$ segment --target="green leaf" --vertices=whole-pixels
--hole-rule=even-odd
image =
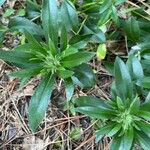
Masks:
[[[111,91],[110,91],[112,98],[112,99],[116,99],[118,96],[116,86],[115,81],[113,81],[111,87]],[[121,98],[119,97],[121,100],[123,100]],[[123,102],[124,101],[122,101],[122,102]]]
[[[123,107],[124,109],[124,105],[121,99],[119,99],[121,98],[117,96],[116,101],[116,102],[118,109],[122,110]]]
[[[65,79],[70,77],[73,76],[74,72],[70,70],[67,70],[63,68],[64,69],[60,69],[58,70],[58,74],[59,74],[61,78]]]
[[[150,138],[144,134],[139,132],[136,134],[137,138],[137,139],[141,146],[144,150],[149,150],[150,146]]]
[[[33,36],[33,38],[32,40],[32,37],[30,39],[31,40],[27,40],[31,42],[27,43],[26,43],[22,45],[20,45],[14,48],[13,51],[17,51],[21,53],[27,53],[32,55],[32,58],[29,59],[36,62],[42,62],[42,61],[45,57],[46,54],[47,56],[47,48],[46,50],[47,46],[45,49],[45,45],[42,43],[38,43],[38,41],[33,42],[35,41],[33,41],[34,38],[36,40]],[[29,39],[29,36],[28,38]]]
[[[81,137],[81,133],[82,129],[80,128],[72,128],[69,134],[69,137],[73,140],[79,140]]]
[[[108,137],[112,137],[114,135],[121,129],[122,125],[120,124],[116,124],[107,134]]]
[[[142,61],[141,59],[142,68],[143,66],[144,74],[147,76],[149,76],[150,72],[150,66],[149,68],[150,64],[150,63],[149,59],[143,59]]]
[[[149,92],[144,103],[143,104],[141,108],[144,110],[150,110],[150,92]]]
[[[138,115],[143,118],[149,121],[150,121],[150,112],[148,111],[140,110]]]
[[[128,38],[133,41],[136,42],[138,42],[140,38],[140,30],[139,25],[137,19],[136,21],[134,17],[130,17],[125,23],[124,26],[127,37]]]
[[[29,60],[34,57],[33,56],[33,55],[29,53],[21,51],[22,52],[18,51],[6,51],[0,50],[0,59],[5,60],[3,61],[7,61],[14,64],[15,65],[21,68],[25,68],[34,67],[40,66],[40,63],[34,62]]]
[[[17,13],[18,16],[25,16],[25,9],[19,9]]]
[[[1,31],[0,32],[0,48],[3,43],[5,36],[5,32]]]
[[[80,52],[73,54],[66,57],[62,59],[62,62],[61,62],[64,68],[65,67],[70,68],[81,65],[83,63],[85,63],[92,59],[94,57],[95,53],[89,52]]]
[[[127,63],[129,70],[132,80],[134,80],[138,83],[137,84],[141,85],[141,81],[144,76],[143,69],[141,64],[139,60],[137,60],[139,59],[134,56],[130,56],[127,62]]]
[[[117,10],[115,6],[112,6],[112,19],[116,26],[119,27],[120,25],[118,14]]]
[[[61,29],[60,43],[60,50],[63,51],[67,48],[67,41],[68,43],[67,38],[67,32],[65,27],[63,26]]]
[[[150,123],[149,122],[145,122],[141,120],[139,121],[134,122],[136,123],[137,126],[138,124],[138,128],[142,130],[146,135],[150,137]]]
[[[69,42],[70,45],[78,49],[86,48],[84,47],[89,43],[87,42],[91,40],[90,39],[92,36],[92,34],[87,34],[85,35],[76,35],[71,38]]]
[[[120,146],[122,138],[118,136],[115,136],[112,141],[110,146],[110,150],[123,150],[119,148],[121,147]]]
[[[30,77],[24,77],[26,78],[22,78],[20,81],[20,82],[19,86],[18,91],[22,89],[28,82],[30,79]]]
[[[105,126],[100,128],[100,129],[96,131],[96,143],[97,143],[109,132],[110,132],[115,125],[115,123],[110,123],[112,124],[105,125]]]
[[[57,53],[57,51],[54,43],[49,36],[48,40],[49,48],[52,55],[55,56]]]
[[[41,9],[41,5],[38,5],[36,1],[34,0],[35,1],[31,0],[27,0],[26,3],[26,9],[27,15],[29,19],[38,18],[39,15],[40,17],[41,11],[40,13]]]
[[[150,89],[150,77],[148,76],[146,77],[144,77],[142,81],[142,84],[144,88],[146,88]]]
[[[99,19],[100,18],[98,22],[99,27],[100,26],[104,25],[111,19],[112,11],[109,7],[108,9],[99,15]]]
[[[23,52],[21,51],[26,52],[30,52],[31,50],[31,44],[27,43],[21,45],[19,45],[12,50],[17,51]]]
[[[83,64],[79,66],[75,68],[74,67],[74,71],[75,73],[73,78],[72,76],[73,82],[77,85],[78,85],[83,88],[88,88],[94,86],[96,83],[96,78],[94,73],[92,69],[89,65],[85,64]]]
[[[130,104],[129,109],[130,107],[130,113],[135,114],[135,115],[139,112],[140,108],[140,101],[139,97],[136,96],[132,101]]]
[[[65,85],[66,97],[68,101],[70,101],[73,95],[74,91],[75,88],[71,78],[69,78],[65,80]]]
[[[78,49],[75,48],[71,46],[69,47],[61,53],[61,57],[62,59],[70,55],[74,54],[78,52]]]
[[[11,31],[15,31],[24,32],[26,30],[30,33],[32,33],[34,35],[43,36],[43,31],[40,26],[39,26],[33,22],[25,18],[21,17],[13,17],[10,21],[8,27],[9,27]]]
[[[133,129],[131,126],[125,133],[122,137],[119,149],[122,150],[130,150],[132,146],[134,136]]]
[[[109,109],[96,107],[86,106],[85,107],[83,106],[79,107],[78,107],[74,110],[77,112],[79,112],[94,118],[101,119],[107,119],[114,118],[115,112],[115,111]]]
[[[113,63],[109,61],[104,61],[103,63],[107,71],[108,71],[110,75],[114,75],[114,63]]]
[[[130,75],[128,70],[126,66],[123,61],[119,58],[117,56],[114,67],[115,77],[115,81],[116,91],[119,97],[120,97],[124,102],[127,98],[132,99],[133,89],[133,87]]]
[[[108,107],[105,103],[105,101],[95,97],[89,96],[84,96],[80,97],[75,100],[75,104],[77,104],[77,106],[82,107],[90,106],[93,107],[104,108],[108,108]]]
[[[110,0],[106,0],[108,1],[104,1],[101,6],[99,11],[101,12],[99,13],[102,13],[107,10],[109,9],[112,4],[112,1]]]
[[[36,75],[39,74],[42,69],[43,68],[30,68],[32,69],[28,69],[14,72],[10,73],[10,75],[15,77],[22,78],[31,77]]]
[[[35,132],[37,128],[43,119],[47,108],[50,100],[51,94],[53,90],[54,86],[54,77],[49,75],[47,75],[41,82],[37,88],[35,92],[30,101],[29,106],[29,122],[30,128],[31,128],[33,132]]]
[[[12,8],[8,8],[10,9],[6,9],[5,13],[2,15],[5,17],[9,17],[14,14],[15,10]]]
[[[97,51],[96,55],[97,53],[97,57],[100,61],[101,60],[105,59],[107,50],[106,48],[106,44],[100,44],[98,47]]]
[[[87,26],[84,26],[84,30],[85,34],[92,35],[90,34],[94,35],[91,37],[91,41],[94,42],[101,43],[105,43],[106,42],[106,38],[104,34],[101,29],[96,26],[96,25],[89,23],[88,22]]]
[[[47,42],[49,38],[54,42],[55,46],[56,47],[57,47],[58,41],[58,7],[57,0],[45,0],[43,1],[42,12],[42,23],[45,35],[47,39]]]
[[[117,5],[121,4],[125,2],[125,0],[115,0],[115,5]]]
[[[26,30],[24,30],[24,32],[25,36],[29,43],[30,44],[24,44],[18,47],[20,47],[20,50],[23,46],[26,50],[25,51],[29,50],[28,49],[32,51],[34,52],[32,53],[36,53],[38,50],[38,52],[42,52],[42,54],[44,50],[41,44],[40,45],[40,41],[39,43],[36,38]]]
[[[27,39],[29,43],[31,43],[36,46],[37,45],[39,45],[37,46],[41,48],[40,42],[38,42],[35,38],[30,32],[25,29],[24,33],[26,38]]]
[[[65,0],[61,2],[61,5],[59,13],[59,18],[60,24],[62,24],[66,26],[67,31],[71,31],[73,28],[73,30],[77,30],[78,26],[78,17],[77,12],[72,2],[68,0]]]

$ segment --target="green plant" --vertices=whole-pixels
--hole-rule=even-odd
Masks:
[[[81,97],[76,99],[75,102],[78,107],[75,109],[76,111],[87,115],[94,118],[101,120],[101,122],[96,129],[96,140],[97,142],[105,136],[111,137],[112,139],[110,147],[110,150],[119,150],[124,149],[129,150],[134,147],[134,143],[140,143],[141,147],[145,150],[149,150],[150,140],[150,122],[149,124],[150,116],[150,111],[149,107],[150,103],[150,92],[144,102],[142,102],[137,94],[136,84],[142,86],[141,82],[143,78],[143,74],[139,66],[132,66],[136,64],[140,64],[137,58],[132,56],[128,61],[128,68],[126,65],[120,58],[116,58],[114,68],[115,80],[112,87],[112,100],[105,100],[93,97]]]
[[[75,140],[79,140],[81,137],[82,130],[83,129],[79,128],[75,127],[77,128],[72,128],[69,134],[70,139]]]
[[[93,34],[93,35],[90,40],[97,43],[104,43],[106,42],[106,38],[103,32],[103,27],[107,28],[106,24],[112,20],[118,27],[120,24],[119,15],[119,10],[117,10],[117,6],[126,1],[122,0],[109,0],[105,1],[101,0],[94,1],[96,0],[90,0],[88,1],[82,1],[81,3],[77,3],[75,0],[75,3],[77,6],[79,13],[79,15],[83,24],[79,34],[85,34],[89,33]]]
[[[72,36],[68,34],[78,25],[78,18],[75,9],[70,1],[66,0],[63,1],[58,5],[56,0],[43,0],[42,15],[42,19],[43,31],[45,40],[43,42],[40,38],[36,38],[34,33],[32,34],[28,31],[32,31],[32,27],[38,25],[32,23],[30,28],[30,20],[22,19],[28,24],[28,30],[23,28],[23,22],[17,22],[18,26],[20,26],[23,31],[28,42],[22,45],[21,45],[10,51],[0,50],[0,58],[22,69],[16,72],[11,73],[12,76],[21,78],[23,83],[24,82],[28,81],[30,78],[38,75],[43,79],[38,86],[30,101],[29,108],[29,125],[33,132],[35,132],[43,118],[46,110],[48,106],[52,91],[53,91],[55,83],[55,79],[60,78],[64,81],[66,88],[66,94],[67,100],[70,100],[73,94],[75,84],[85,87],[91,86],[95,83],[95,79],[94,74],[92,70],[88,65],[84,64],[83,70],[79,70],[83,64],[87,62],[92,59],[95,53],[86,51],[80,49],[80,43],[78,46],[78,39],[77,43]],[[34,32],[36,27],[33,28]],[[17,17],[13,19],[18,19]],[[38,32],[35,33],[38,35]],[[86,83],[86,85],[83,84]]]
[[[76,100],[76,104],[80,107],[76,108],[76,111],[83,113],[93,118],[95,118],[103,120],[103,124],[100,124],[98,128],[96,130],[96,140],[97,142],[103,138],[104,136],[111,137],[112,137],[112,141],[111,143],[110,150],[114,150],[123,149],[130,150],[134,143],[138,141],[144,150],[148,150],[149,149],[150,139],[149,135],[150,133],[150,126],[149,122],[150,114],[148,106],[150,101],[149,96],[146,100],[144,104],[141,104],[141,103],[138,97],[136,97],[132,99],[132,103],[130,103],[131,99],[127,99],[128,104],[123,104],[121,99],[118,97],[114,100],[110,101],[106,101],[93,97],[81,97]]]

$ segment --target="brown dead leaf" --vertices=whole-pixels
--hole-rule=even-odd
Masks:
[[[23,90],[22,94],[25,96],[32,96],[34,92],[35,85],[31,84],[32,85],[27,85]]]

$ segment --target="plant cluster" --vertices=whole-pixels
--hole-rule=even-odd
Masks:
[[[137,58],[132,55],[128,60],[126,65],[120,58],[116,58],[114,66],[114,72],[115,80],[112,86],[111,92],[112,94],[112,99],[108,100],[99,99],[95,97],[87,96],[81,97],[75,100],[76,105],[78,106],[76,109],[77,112],[83,113],[93,118],[99,119],[103,121],[103,122],[97,124],[96,131],[96,140],[97,142],[105,136],[112,137],[112,141],[110,147],[111,150],[119,149],[123,149],[130,150],[134,145],[133,143],[139,142],[141,146],[145,149],[149,150],[149,140],[150,142],[149,133],[150,127],[149,120],[150,114],[149,110],[150,98],[150,93],[148,93],[147,98],[142,102],[139,97],[136,89],[144,86],[140,85],[146,85],[142,83],[143,77],[143,70],[141,65]]]
[[[19,68],[19,71],[12,72],[11,75],[21,79],[21,86],[24,86],[32,77],[39,76],[41,80],[32,97],[29,104],[28,115],[29,125],[32,131],[35,132],[43,119],[51,98],[52,93],[55,87],[57,79],[64,81],[67,102],[74,106],[70,110],[85,114],[98,121],[95,126],[96,142],[98,142],[105,136],[112,138],[110,146],[110,150],[129,150],[133,148],[135,143],[139,143],[144,150],[150,149],[150,92],[148,91],[150,88],[150,43],[149,45],[150,20],[148,12],[143,8],[136,7],[121,8],[125,2],[124,0],[89,0],[85,1],[69,0],[43,0],[42,5],[35,0],[27,0],[26,5],[26,13],[19,13],[19,16],[12,17],[9,22],[8,27],[0,22],[0,47],[2,47],[2,42],[7,32],[16,32],[22,36],[23,40],[20,45],[8,51],[0,49],[0,59],[1,59]],[[72,102],[74,91],[76,86],[83,88],[95,87],[96,81],[96,74],[89,64],[90,60],[95,59],[95,55],[99,61],[105,59],[104,64],[110,74],[114,79],[110,90],[111,98],[106,100],[90,96],[85,96],[77,98]],[[114,63],[107,61],[106,53],[110,54],[107,50],[107,40],[120,40],[125,36],[125,43],[127,51],[122,59],[117,56]],[[9,17],[15,12],[8,10],[4,16]],[[0,5],[1,7],[5,0],[1,0]],[[115,50],[112,55],[119,55]]]

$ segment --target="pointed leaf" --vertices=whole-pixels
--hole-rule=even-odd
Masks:
[[[69,78],[65,80],[65,85],[66,89],[65,87],[66,94],[66,97],[68,101],[70,101],[73,95],[74,91],[75,88],[71,78]]]
[[[61,29],[60,43],[60,50],[63,51],[67,48],[67,32],[65,27],[63,25]]]
[[[67,31],[71,31],[72,29],[75,30],[73,29],[77,30],[78,26],[78,17],[77,12],[72,2],[68,0],[64,0],[66,1],[62,1],[59,13],[59,18],[60,24],[65,25],[67,30]]]
[[[150,121],[150,112],[148,111],[140,110],[138,115],[143,118],[149,121]]]
[[[120,58],[116,58],[114,69],[116,70],[114,70],[115,74],[115,82],[117,93],[120,98],[125,101],[128,98],[132,99],[133,89],[133,87],[130,75],[128,70],[125,64]]]
[[[54,56],[57,54],[57,51],[54,43],[50,37],[48,39],[48,43],[51,54]]]
[[[64,69],[60,69],[58,70],[58,74],[59,74],[61,78],[65,79],[73,76],[74,72],[70,70],[67,70],[63,68]]]
[[[132,146],[134,136],[133,129],[131,126],[125,133],[122,137],[119,149],[122,150],[130,150]]]
[[[0,59],[5,60],[3,61],[7,61],[14,64],[15,65],[21,68],[26,68],[40,66],[40,63],[34,62],[29,60],[34,57],[33,56],[33,55],[29,53],[21,51],[22,52],[18,51],[6,51],[0,50]]]
[[[76,78],[73,78],[73,82],[77,85],[83,88],[88,88],[94,86],[96,83],[96,77],[92,69],[89,65],[83,63],[83,64],[73,69],[75,73],[74,76]]]
[[[88,34],[84,35],[76,35],[71,38],[69,42],[69,44],[78,49],[81,49],[85,47],[88,43],[88,41],[90,41],[91,36],[92,38],[92,34]]]
[[[136,124],[138,127],[140,129],[148,136],[150,137],[150,123],[149,122],[145,122],[140,120],[141,121],[136,121]]]
[[[118,14],[117,9],[115,6],[112,6],[112,19],[116,26],[119,27],[120,25]]]
[[[47,42],[49,37],[50,37],[50,38],[54,43],[57,48],[58,40],[58,4],[57,0],[45,0],[43,1],[42,18],[42,23],[45,35],[47,39]]]
[[[140,101],[139,97],[136,96],[133,100],[130,105],[130,106],[129,110],[130,108],[130,113],[132,114],[136,114],[135,115],[139,112],[140,108]]]
[[[22,78],[29,77],[27,78],[32,77],[36,75],[39,74],[42,69],[43,68],[31,68],[33,69],[28,69],[14,72],[13,71],[10,75],[15,77]]]
[[[75,48],[71,46],[66,49],[61,53],[61,57],[62,59],[70,55],[74,54],[78,52],[78,49]]]
[[[87,106],[86,107],[80,106],[82,107],[78,107],[74,110],[77,112],[79,112],[94,118],[101,119],[107,119],[114,118],[115,112],[115,111],[109,109],[103,108],[102,110],[102,108]]]
[[[80,97],[75,100],[75,104],[77,104],[77,106],[82,107],[87,107],[88,106],[102,108],[107,108],[109,107],[105,104],[104,100],[102,100],[98,98],[90,96],[83,96],[81,97]]]
[[[101,29],[97,26],[93,24],[90,23],[86,26],[84,26],[84,30],[85,34],[89,34],[88,35],[92,34],[93,36],[92,35],[91,40],[92,42],[101,43],[105,43],[106,42],[106,38],[104,34]]]
[[[98,25],[101,26],[105,25],[111,18],[112,13],[112,9],[108,8],[108,9],[104,11],[104,12],[99,15],[99,18]]]
[[[29,122],[30,128],[31,128],[33,132],[35,132],[37,128],[43,119],[49,103],[52,91],[53,91],[54,85],[54,77],[49,75],[47,75],[41,82],[37,88],[35,92],[30,101],[29,106]]]
[[[134,19],[136,18],[131,17],[125,22],[124,26],[127,36],[129,39],[135,42],[138,42],[140,38],[140,30],[139,25],[137,20]]]
[[[26,3],[26,12],[29,19],[32,19],[38,17],[40,15],[40,11],[41,9],[40,5],[38,5],[36,1],[31,0],[27,0]]]
[[[34,35],[43,36],[43,31],[40,26],[39,26],[33,22],[25,18],[21,17],[14,17],[10,20],[9,25],[10,30],[14,31],[18,30],[16,31],[24,32],[26,30],[30,33],[32,33]]]
[[[136,134],[137,138],[137,139],[141,146],[144,150],[149,150],[150,146],[150,138],[144,134],[139,132]]]
[[[107,134],[108,137],[111,137],[115,135],[121,128],[122,127],[121,124],[116,124]]]
[[[71,68],[82,64],[82,63],[86,63],[87,62],[93,58],[95,54],[91,52],[80,52],[73,54],[66,57],[62,59],[62,63],[63,67]]]
[[[142,106],[142,109],[146,110],[150,110],[150,91],[147,96],[145,101]]]
[[[142,81],[142,84],[144,88],[150,89],[150,77],[149,76],[145,76]]]
[[[127,62],[127,63],[129,70],[131,76],[133,80],[134,80],[138,83],[137,84],[141,85],[141,81],[144,76],[143,69],[141,64],[139,60],[137,60],[139,59],[134,56],[130,56]]]
[[[43,1],[42,18],[42,23],[44,30],[46,38],[47,36],[47,41],[50,36],[51,39],[54,43],[57,48],[58,40],[58,7],[57,7],[58,5],[57,0],[45,0]]]
[[[96,143],[98,143],[110,130],[111,132],[111,130],[115,125],[115,123],[110,123],[112,124],[105,125],[105,126],[100,128],[100,129],[96,131]]]
[[[40,45],[40,41],[39,43],[32,34],[26,30],[24,31],[25,35],[25,36],[29,43],[30,43],[38,48],[42,48],[41,43]],[[37,50],[38,50],[38,49],[37,48]]]
[[[122,138],[118,136],[114,137],[112,141],[110,146],[110,150],[121,150],[123,149],[120,149],[121,141]]]

